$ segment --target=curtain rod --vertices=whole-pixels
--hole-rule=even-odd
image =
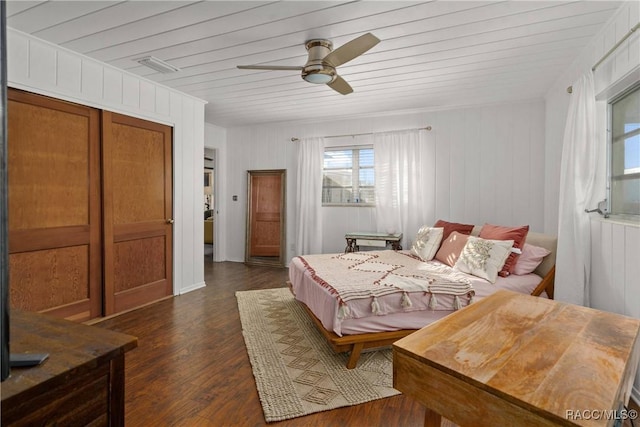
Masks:
[[[640,21],[626,33],[613,47],[602,56],[600,60],[599,60],[592,66],[591,71],[595,71],[599,65],[603,62],[628,38],[640,27]],[[567,88],[567,93],[572,93],[572,85]]]
[[[372,135],[376,133],[385,133],[383,132],[367,132],[369,133],[348,134],[342,135],[338,135],[324,136],[324,138],[329,138],[350,137],[369,135]],[[398,131],[419,130],[425,130],[429,131],[432,130],[432,126],[427,126],[423,128],[404,129],[402,130],[395,130]],[[300,139],[296,137],[292,137],[291,140],[293,142],[299,141]]]
[[[592,71],[596,71],[594,70],[605,60],[628,38],[639,28],[640,28],[640,23],[637,23],[634,27],[629,30],[607,53],[605,53],[603,57],[592,67]]]

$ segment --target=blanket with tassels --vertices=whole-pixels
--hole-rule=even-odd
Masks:
[[[466,305],[472,302],[475,291],[465,275],[439,263],[423,262],[409,253],[402,251],[383,250],[338,254],[329,254],[307,255],[298,257],[316,282],[338,298],[339,308],[338,318],[342,319],[350,317],[347,301],[371,298],[371,314],[381,314],[378,298],[393,294],[401,294],[401,306],[403,311],[411,311],[412,303],[408,293],[430,294],[429,308],[433,310],[447,310],[458,309],[462,306],[460,298],[465,298]],[[452,306],[444,306],[438,302],[438,295],[448,295],[453,296]]]

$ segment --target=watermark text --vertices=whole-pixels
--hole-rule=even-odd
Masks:
[[[566,411],[565,417],[569,420],[624,420],[629,419],[634,420],[638,418],[638,413],[635,409],[605,410],[591,410],[587,409],[573,410],[570,409]]]

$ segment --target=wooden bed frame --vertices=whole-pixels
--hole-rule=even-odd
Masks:
[[[299,302],[307,312],[316,325],[318,329],[327,340],[336,353],[351,352],[346,367],[350,369],[356,368],[361,352],[365,349],[389,346],[399,339],[404,337],[416,331],[417,330],[402,330],[385,332],[369,333],[339,336],[333,332],[326,329],[321,322],[304,303]]]
[[[350,369],[356,368],[361,352],[365,349],[389,346],[399,339],[404,337],[416,331],[415,329],[339,336],[335,333],[326,329],[312,311],[302,302],[298,301],[307,312],[319,330],[336,353],[351,352],[346,367]],[[534,272],[544,278],[530,295],[539,297],[544,291],[549,299],[553,299],[554,293],[555,267],[555,260],[557,240],[555,237],[529,231],[527,238],[528,243],[547,248],[551,252]],[[471,235],[477,235],[480,227],[476,227]],[[292,283],[287,282],[289,288],[293,294]]]

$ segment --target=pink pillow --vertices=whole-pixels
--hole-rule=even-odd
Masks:
[[[435,256],[435,259],[452,267],[454,266],[467,242],[469,236],[455,231],[453,231],[446,240],[445,238]]]
[[[516,275],[523,275],[531,273],[541,264],[544,258],[552,252],[544,248],[525,243],[522,249],[522,253],[517,260],[513,273]]]
[[[469,224],[455,223],[439,220],[435,223],[434,227],[439,228],[444,228],[443,237],[443,241],[448,238],[451,233],[455,231],[465,235],[470,235],[474,227],[474,225]]]
[[[478,236],[485,239],[498,240],[514,240],[513,248],[522,249],[528,233],[529,227],[528,225],[519,227],[507,227],[488,224],[484,224]],[[512,252],[507,259],[502,269],[499,273],[500,277],[505,277],[512,273],[519,255],[516,253]]]

